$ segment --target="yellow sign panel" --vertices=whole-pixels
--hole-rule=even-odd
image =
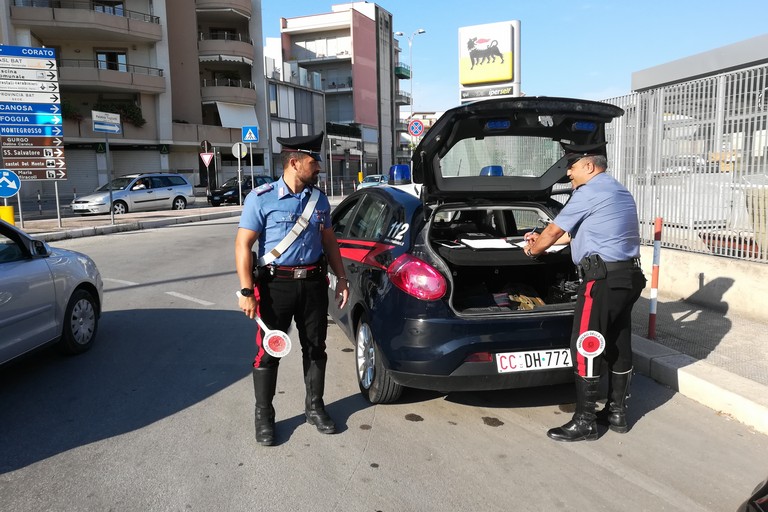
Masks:
[[[493,24],[459,28],[460,51],[459,60],[459,80],[462,85],[473,85],[490,83],[511,82],[514,78],[513,29],[512,25],[508,23],[497,23]]]

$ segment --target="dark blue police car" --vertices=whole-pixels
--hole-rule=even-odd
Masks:
[[[611,104],[572,99],[527,97],[487,100],[448,110],[425,135],[413,154],[412,185],[368,187],[351,194],[333,211],[332,220],[350,284],[350,303],[342,310],[331,299],[329,314],[355,344],[356,373],[362,394],[373,404],[397,401],[405,387],[445,391],[493,390],[572,382],[569,343],[578,278],[567,245],[535,261],[523,254],[523,234],[551,222],[563,205],[550,197],[555,183],[567,181],[563,144],[591,144],[605,141],[604,125],[624,112]],[[329,294],[333,294],[337,279],[331,273]]]

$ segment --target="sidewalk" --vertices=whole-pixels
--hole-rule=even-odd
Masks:
[[[768,434],[768,359],[762,350],[768,331],[768,323],[757,322],[727,311],[727,304],[723,304],[723,311],[717,311],[675,298],[659,297],[656,322],[656,340],[648,340],[650,289],[646,288],[633,313],[633,346],[635,370],[722,414],[728,415],[764,434]],[[159,211],[115,216],[114,226],[109,215],[81,217],[65,213],[59,222],[54,211],[24,213],[23,229],[17,219],[16,226],[49,242],[63,239],[161,227],[168,225],[239,216],[241,206],[210,207],[204,203],[183,211]],[[337,205],[342,198],[331,198],[332,205]]]

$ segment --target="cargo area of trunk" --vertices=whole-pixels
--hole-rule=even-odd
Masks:
[[[551,253],[534,260],[527,256],[517,244],[523,242],[525,233],[542,225],[542,218],[548,218],[547,214],[531,206],[443,210],[433,219],[428,232],[429,245],[447,267],[452,281],[451,305],[458,314],[474,314],[507,313],[519,311],[547,311],[568,310],[573,308],[579,281],[568,246],[557,252]]]

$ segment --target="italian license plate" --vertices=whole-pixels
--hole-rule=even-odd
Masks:
[[[553,349],[551,350],[544,350],[502,353],[496,354],[497,369],[499,373],[504,373],[541,370],[572,367],[571,355],[569,349]]]

